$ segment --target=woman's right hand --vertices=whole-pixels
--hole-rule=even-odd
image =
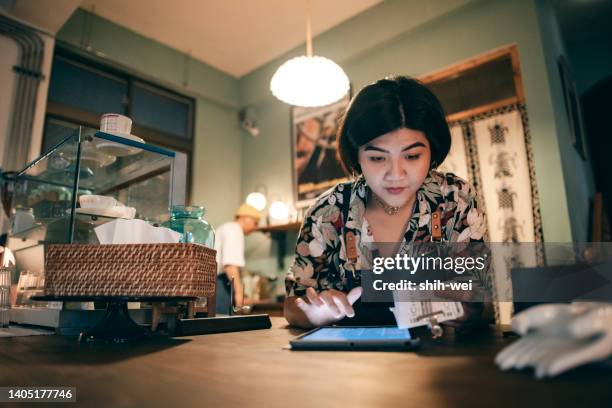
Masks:
[[[307,289],[305,298],[299,297],[295,299],[295,304],[304,314],[312,326],[316,327],[330,324],[341,320],[345,317],[351,318],[355,316],[355,312],[352,306],[360,297],[362,293],[362,287],[353,288],[347,295],[343,292],[333,289],[324,290],[318,293],[311,287]]]

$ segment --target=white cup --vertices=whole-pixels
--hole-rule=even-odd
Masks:
[[[131,135],[132,121],[129,117],[122,115],[114,113],[108,113],[101,116],[100,131],[113,134],[117,133]]]
[[[35,217],[32,208],[17,208],[14,215],[12,229],[13,233],[17,233],[23,231],[32,227],[35,225]]]

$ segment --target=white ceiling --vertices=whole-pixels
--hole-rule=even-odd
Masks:
[[[305,42],[305,22],[306,0],[96,0],[83,0],[81,7],[140,34],[183,52],[190,53],[193,57],[235,77],[240,77]],[[325,31],[382,1],[378,0],[311,0],[313,37]],[[314,46],[316,54],[316,40]]]
[[[52,8],[48,7],[48,0],[17,0],[5,1],[0,0],[0,12],[3,12],[21,21],[50,33],[55,34],[66,22],[80,4],[82,0],[55,0]]]

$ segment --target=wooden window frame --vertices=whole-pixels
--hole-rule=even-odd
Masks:
[[[510,57],[513,73],[516,96],[480,106],[470,109],[448,115],[446,119],[450,122],[461,120],[491,110],[512,104],[525,102],[524,90],[520,68],[520,63],[517,45],[512,44],[507,46],[501,47],[453,65],[447,68],[419,77],[420,81],[426,84],[456,77],[483,64]]]

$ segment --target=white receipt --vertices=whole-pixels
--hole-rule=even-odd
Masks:
[[[420,326],[431,325],[432,320],[438,323],[456,319],[464,315],[463,305],[459,302],[443,302],[421,301],[396,301],[394,307],[389,309],[394,313],[398,328],[412,328]]]

